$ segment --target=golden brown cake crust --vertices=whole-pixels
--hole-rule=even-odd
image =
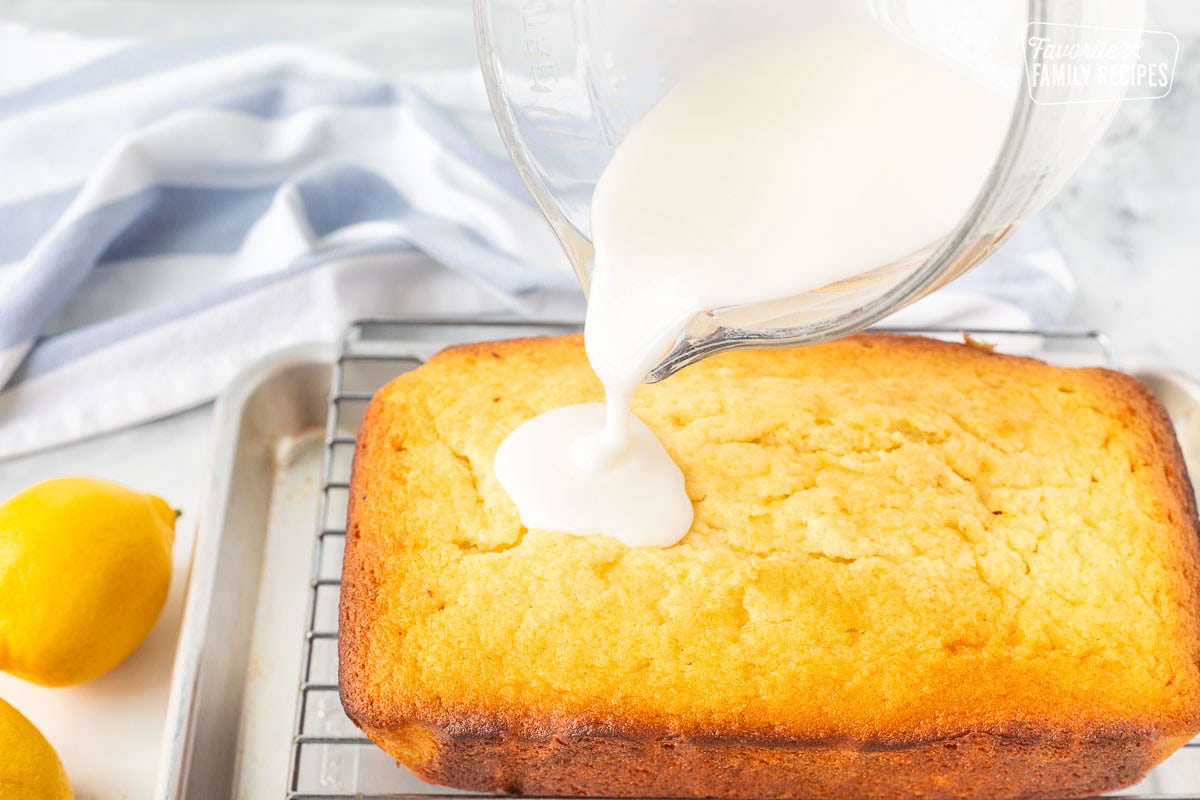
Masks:
[[[346,711],[376,742],[426,780],[475,790],[554,794],[824,797],[1018,797],[1091,795],[1130,784],[1200,729],[1200,550],[1195,501],[1169,421],[1147,388],[1129,376],[1100,369],[1062,369],[981,349],[911,337],[869,335],[799,350],[749,351],[713,357],[636,396],[635,408],[682,467],[697,514],[692,531],[673,549],[632,551],[609,539],[524,530],[490,470],[496,445],[518,422],[557,405],[601,399],[577,337],[486,343],[448,350],[379,391],[366,412],[356,451],[350,498],[340,623],[340,687]]]

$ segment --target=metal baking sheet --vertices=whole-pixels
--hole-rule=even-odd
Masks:
[[[290,725],[286,697],[281,708],[264,707],[262,686],[294,681],[298,652],[289,660],[256,646],[274,638],[291,643],[302,631],[310,537],[320,497],[318,478],[322,457],[333,346],[288,350],[248,370],[219,398],[214,415],[214,451],[194,554],[168,705],[167,720],[155,798],[231,798],[238,770],[247,774],[286,770],[286,748]],[[282,717],[283,764],[272,767],[269,756],[257,756],[261,745],[273,739],[271,724]],[[244,760],[238,756],[248,750],[256,755]],[[258,614],[270,608],[276,615]]]
[[[379,386],[446,346],[462,342],[559,333],[575,329],[572,324],[441,318],[368,321],[350,327],[339,349],[317,346],[286,351],[246,372],[218,401],[212,476],[199,533],[174,676],[156,799],[165,800],[380,798],[469,795],[420,782],[364,738],[342,713],[336,690],[336,614],[347,487],[354,440],[365,405]],[[1107,340],[1093,333],[978,332],[973,335],[1008,352],[1021,352],[1072,365],[1112,364]],[[1136,371],[1160,395],[1176,423],[1191,463],[1200,464],[1200,386],[1177,373],[1147,367]],[[1154,771],[1144,782],[1120,794],[1144,797],[1200,797],[1200,744],[1199,740]],[[956,331],[921,331],[944,338],[960,338]]]

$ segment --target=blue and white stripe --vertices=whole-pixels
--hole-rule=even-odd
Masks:
[[[456,118],[409,84],[382,79],[345,59],[305,47],[233,38],[101,43],[0,25],[0,71],[8,80],[0,99],[0,386],[0,455],[28,450],[179,410],[209,399],[246,360],[295,341],[331,338],[347,319],[365,313],[507,307],[579,314],[581,306],[574,278],[507,159],[479,145]],[[438,85],[459,88],[481,114],[486,109],[476,75],[438,76]],[[37,54],[46,49],[69,54],[74,46],[85,55],[61,57],[54,73]],[[11,80],[31,63],[38,75],[25,82]]]
[[[452,96],[463,113],[451,113],[410,84],[382,78],[343,58],[307,47],[239,38],[207,38],[151,41],[87,40],[0,23],[0,388],[0,458],[157,417],[207,401],[249,360],[295,342],[333,338],[352,317],[407,312],[469,312],[506,308],[559,315],[580,315],[583,303],[566,262],[507,159],[479,142],[460,122],[490,119],[478,74],[432,75],[442,101]],[[1041,265],[1016,250],[1003,271],[978,269],[954,295],[916,312],[920,323],[964,313],[1043,323],[1064,310],[1072,288],[1052,249],[1037,243]]]

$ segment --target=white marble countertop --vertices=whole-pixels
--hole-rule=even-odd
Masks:
[[[1200,375],[1200,151],[1200,4],[1180,0],[1151,4],[1151,27],[1176,32],[1181,42],[1173,90],[1162,100],[1126,102],[1103,140],[1048,210],[1053,234],[1080,288],[1068,324],[1102,330],[1110,334],[1117,353],[1146,355],[1177,366],[1195,376]]]
[[[1107,137],[1048,211],[1052,230],[1079,285],[1078,299],[1068,319],[1071,326],[1103,330],[1110,335],[1118,355],[1147,357],[1200,376],[1200,109],[1200,7],[1187,0],[1152,3],[1154,27],[1176,31],[1182,44],[1174,89],[1166,99],[1125,104]],[[168,605],[149,641],[131,660],[105,678],[72,690],[40,690],[0,675],[0,697],[22,696],[21,705],[61,749],[86,749],[92,754],[68,765],[80,799],[149,797],[156,765],[125,746],[121,736],[98,736],[74,723],[80,714],[115,714],[134,707],[159,709],[165,700],[185,576],[210,449],[210,405],[165,420],[77,444],[0,463],[0,499],[42,478],[68,474],[95,474],[162,495],[183,511],[175,551],[176,572]],[[469,3],[465,0],[415,2],[399,0],[348,3],[271,0],[0,0],[0,17],[100,34],[131,34],[251,31],[316,42],[345,52],[395,74],[475,64]],[[143,730],[123,734],[154,737],[162,727],[161,711],[138,716]]]

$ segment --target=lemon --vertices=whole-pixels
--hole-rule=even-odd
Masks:
[[[90,680],[112,669],[132,653],[150,632],[163,606],[170,580],[175,513],[164,500],[110,482],[91,478],[61,478],[37,484],[0,505],[0,670],[44,686],[64,686]]]
[[[6,800],[70,800],[73,796],[64,768],[54,749],[33,724],[11,705],[0,698],[0,792],[0,796]]]

